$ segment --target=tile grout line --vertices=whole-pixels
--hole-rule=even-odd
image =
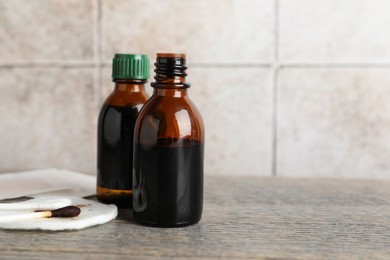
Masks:
[[[68,62],[54,61],[43,61],[39,62],[19,62],[1,63],[0,61],[0,68],[54,68],[94,68],[95,66],[95,61],[72,61]]]
[[[101,27],[102,11],[102,1],[100,0],[96,0],[97,8],[96,16],[95,41],[95,86],[96,106],[96,110],[99,111],[101,102],[102,100],[101,94],[102,88],[102,62],[101,53],[102,31]]]
[[[272,71],[272,104],[273,104],[272,109],[272,155],[271,157],[272,169],[271,173],[273,177],[277,176],[277,163],[278,141],[278,135],[277,137],[278,131],[278,85],[279,67],[275,66]]]
[[[196,68],[268,68],[272,67],[272,63],[271,62],[269,63],[241,63],[243,64],[235,63],[212,63],[206,64],[208,63],[195,63],[189,64],[191,67]]]
[[[353,68],[389,68],[390,66],[390,62],[301,62],[297,61],[299,62],[282,62],[279,67],[284,68],[338,68],[346,68],[344,69]]]
[[[357,68],[368,68],[366,69],[375,68],[390,68],[390,62],[287,62],[273,61],[275,62],[263,63],[245,63],[241,64],[233,63],[195,63],[191,64],[191,67],[202,68],[271,68],[296,68],[298,69],[303,68],[307,69],[327,68],[331,69],[334,68],[348,69]],[[25,62],[0,62],[0,68],[96,68],[98,64],[102,68],[111,68],[111,62],[105,62],[95,57],[95,61],[47,61]],[[97,50],[97,46],[93,47]]]
[[[274,41],[273,43],[274,47],[272,69],[271,87],[272,105],[271,114],[272,112],[271,119],[272,123],[271,130],[272,134],[271,143],[271,176],[276,177],[277,175],[277,115],[277,103],[278,101],[277,96],[278,92],[277,89],[278,85],[279,53],[279,0],[275,0],[274,5],[274,19],[273,23],[274,23],[273,35]]]

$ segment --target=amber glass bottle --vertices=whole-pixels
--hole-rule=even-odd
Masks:
[[[134,135],[134,161],[133,184],[134,195],[133,200],[133,210],[134,218],[142,224],[153,226],[172,227],[189,225],[196,223],[201,219],[203,204],[203,170],[204,148],[204,127],[200,114],[188,96],[187,91],[190,85],[185,82],[186,72],[186,59],[185,54],[157,53],[155,82],[151,84],[154,89],[153,95],[142,109],[136,123]]]
[[[121,54],[115,54],[113,61],[112,74],[113,81],[115,82],[115,89],[105,101],[100,112],[98,122],[97,193],[98,200],[105,203],[115,204],[119,207],[124,208],[132,208],[132,176],[133,138],[135,121],[141,108],[148,98],[144,86],[149,76],[150,67],[147,55]]]

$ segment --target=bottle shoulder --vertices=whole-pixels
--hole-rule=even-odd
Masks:
[[[157,139],[171,138],[178,139],[190,139],[204,142],[204,125],[200,113],[192,101],[188,97],[184,98],[164,97],[152,96],[142,109],[137,120],[136,127],[136,134],[139,142],[156,142]]]
[[[202,120],[200,113],[196,106],[189,97],[183,98],[178,98],[156,97],[152,96],[144,106],[141,112],[140,117],[145,116],[151,116],[157,119],[161,120],[165,120],[174,119],[184,113],[194,117],[199,121],[203,121]]]

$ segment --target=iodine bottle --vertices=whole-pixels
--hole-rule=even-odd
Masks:
[[[152,226],[171,227],[184,226],[196,223],[201,219],[203,204],[204,133],[204,126],[200,114],[188,95],[189,84],[185,82],[186,75],[186,54],[158,53],[155,65],[155,82],[151,84],[154,89],[153,95],[142,109],[135,125],[134,145],[133,202],[133,212],[135,220],[143,224]]]
[[[112,77],[115,84],[114,90],[105,101],[101,109],[98,120],[98,132],[97,179],[97,197],[100,202],[111,204],[115,204],[119,207],[124,208],[132,208],[132,173],[133,165],[132,161],[133,155],[133,138],[135,122],[141,108],[149,97],[145,91],[145,84],[149,76],[150,67],[147,55],[129,54],[115,54],[112,67]]]

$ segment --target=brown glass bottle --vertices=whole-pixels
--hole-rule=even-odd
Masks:
[[[100,112],[98,122],[98,150],[97,193],[97,197],[99,201],[110,204],[115,204],[119,207],[124,208],[132,208],[132,175],[133,163],[132,165],[134,127],[136,119],[141,108],[148,98],[144,86],[149,76],[149,62],[146,55],[116,54],[113,63],[113,80],[115,83],[115,89],[105,101]]]
[[[151,84],[154,89],[153,95],[142,109],[136,123],[134,135],[134,142],[133,203],[133,212],[135,220],[143,224],[152,226],[173,227],[189,225],[196,223],[201,219],[203,204],[203,171],[204,149],[204,126],[199,112],[188,96],[187,90],[190,85],[185,82],[186,72],[186,59],[185,54],[157,53],[155,82]]]

